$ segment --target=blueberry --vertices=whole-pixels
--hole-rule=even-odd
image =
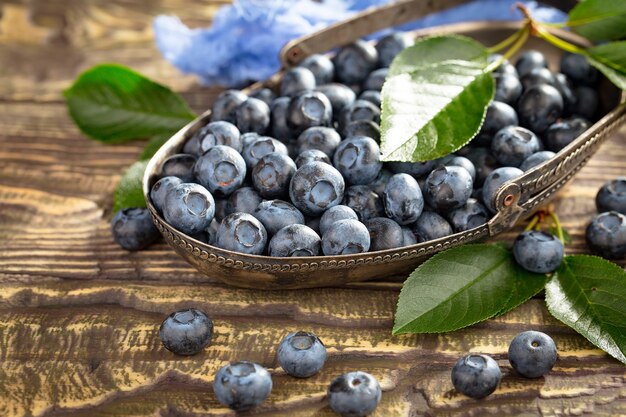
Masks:
[[[373,139],[362,136],[349,138],[342,141],[337,148],[333,158],[333,164],[343,176],[347,184],[356,185],[361,185],[368,184],[375,180],[382,167],[382,162],[380,162],[380,149],[377,143]]]
[[[555,153],[550,151],[541,151],[533,154],[526,158],[519,167],[521,171],[527,171],[551,159],[555,156]]]
[[[575,84],[592,85],[597,82],[599,75],[598,70],[591,66],[585,57],[581,55],[566,52],[562,56],[560,62],[560,72],[569,77]]]
[[[383,67],[388,67],[396,56],[402,51],[414,43],[408,34],[401,32],[395,32],[381,38],[377,43],[375,47],[378,54],[378,66]]]
[[[451,158],[446,158],[444,165],[447,166],[456,166],[461,167],[466,169],[472,178],[472,181],[474,181],[476,174],[476,169],[474,165],[468,158],[461,156],[457,156],[453,154],[449,156]]]
[[[316,80],[314,74],[309,69],[302,67],[295,67],[285,71],[282,77],[280,89],[280,95],[292,97],[297,94],[306,91],[313,90],[316,85]]]
[[[371,121],[379,125],[380,122],[380,108],[369,101],[359,99],[354,101],[352,104],[344,108],[340,114],[338,120],[339,126],[339,130],[342,134],[343,137],[347,137],[346,132],[347,126],[352,122],[359,120]]]
[[[287,155],[288,153],[287,147],[279,141],[270,137],[264,136],[260,136],[247,143],[247,145],[243,147],[242,155],[248,170],[251,172],[256,165],[260,160],[264,156],[275,152]]]
[[[597,91],[593,88],[586,86],[580,86],[575,88],[574,93],[576,97],[576,104],[572,112],[574,114],[590,120],[595,120],[598,112],[600,103]]]
[[[498,385],[501,379],[501,371],[496,361],[488,355],[476,354],[471,354],[459,359],[454,366],[451,374],[452,382],[456,390],[467,396],[477,399],[483,398],[494,392]]]
[[[242,152],[243,154],[243,150],[251,144],[256,140],[262,137],[258,133],[254,132],[248,132],[241,135],[240,138],[242,145]]]
[[[478,145],[482,145],[489,146],[495,134],[504,127],[518,125],[518,119],[517,114],[511,106],[505,103],[498,101],[492,101],[488,106],[484,122],[478,135],[473,141]]]
[[[239,105],[236,110],[236,125],[241,133],[255,132],[261,135],[265,134],[270,124],[270,108],[264,101],[254,98],[248,98],[247,100]]]
[[[342,203],[342,204],[351,208],[357,213],[359,220],[364,221],[374,217],[380,217],[384,216],[384,204],[380,196],[373,191],[369,186],[361,185],[356,185],[346,188]]]
[[[502,63],[493,71],[493,74],[497,74],[499,75],[504,74],[508,74],[513,76],[518,77],[517,69],[505,58]],[[490,64],[499,61],[503,56],[500,54],[495,53],[488,56],[488,61]]]
[[[596,196],[596,205],[598,212],[616,211],[622,214],[626,215],[626,177],[620,177],[605,184],[601,187]]]
[[[287,202],[280,200],[269,200],[261,202],[255,210],[253,214],[264,226],[270,236],[275,234],[281,229],[288,225],[299,224],[303,225],[305,221],[304,215],[295,207]]]
[[[330,165],[322,162],[311,162],[300,167],[293,176],[290,185],[289,192],[291,200],[295,206],[305,214],[310,215],[320,215],[327,209],[340,203],[344,197],[345,183],[343,178],[340,172]]]
[[[152,187],[150,193],[150,198],[154,206],[159,213],[162,213],[165,202],[166,195],[175,187],[184,182],[180,178],[173,176],[166,176],[158,180]]]
[[[521,79],[522,84],[524,91],[534,86],[542,84],[546,84],[556,86],[556,82],[555,75],[547,68],[540,67],[542,68],[534,68],[523,77]]]
[[[344,84],[338,83],[331,83],[316,87],[315,91],[321,92],[327,97],[331,104],[334,117],[337,118],[345,108],[351,105],[356,99],[356,95],[354,91]]]
[[[522,54],[517,61],[515,65],[517,71],[520,78],[524,77],[527,74],[534,68],[548,68],[548,64],[547,60],[544,55],[540,52],[535,50],[529,50]]]
[[[294,96],[291,100],[287,110],[287,124],[294,134],[298,135],[308,128],[315,126],[330,126],[333,119],[332,105],[326,96],[322,93],[315,91],[307,91]]]
[[[517,168],[511,167],[502,167],[492,171],[485,180],[482,191],[482,200],[485,205],[492,213],[496,212],[495,204],[494,200],[498,191],[503,184],[508,181],[523,175],[523,171]]]
[[[194,182],[193,168],[197,158],[193,155],[187,154],[176,154],[167,158],[162,165],[161,173],[161,177],[170,176],[174,176],[179,178],[184,182]]]
[[[431,172],[435,166],[436,161],[426,161],[424,162],[390,162],[386,163],[386,167],[394,173],[405,173],[411,175],[415,177],[419,177],[427,174]]]
[[[509,166],[518,167],[526,158],[540,150],[541,144],[536,135],[531,131],[522,127],[516,126],[508,126],[498,131],[494,137],[491,146],[491,150],[499,163],[505,166]]]
[[[239,90],[227,90],[219,94],[212,106],[211,121],[226,121],[232,123],[236,123],[236,108],[247,100],[248,96]]]
[[[517,76],[506,73],[504,74],[493,74],[495,80],[496,86],[494,100],[511,105],[515,105],[522,94],[522,84]]]
[[[217,145],[208,150],[205,154],[200,157],[196,163],[194,169],[194,173],[199,183],[205,187],[213,194],[220,197],[229,195],[241,186],[245,179],[246,173],[246,165],[244,159],[237,151],[232,148],[227,146]]]
[[[389,69],[385,67],[374,70],[370,73],[363,84],[363,90],[372,90],[380,92],[385,81],[387,77]]]
[[[383,202],[385,207],[385,211],[388,217],[401,225],[406,225],[415,222],[421,214],[424,207],[424,199],[417,181],[411,176],[407,174],[395,174],[389,180],[383,192]]]
[[[514,256],[518,264],[528,271],[538,273],[550,273],[557,269],[561,264],[564,254],[564,248],[563,243],[559,240],[554,235],[539,231],[531,231],[522,232],[516,239],[514,243],[513,250]]]
[[[270,375],[267,370],[258,364],[246,361],[235,362],[222,367],[217,373],[213,385],[213,389],[217,400],[222,404],[236,411],[243,411],[251,409],[259,405],[270,395],[272,388],[272,380]]]
[[[216,222],[221,222],[222,219],[231,213],[229,210],[228,199],[226,198],[214,197],[215,205],[215,210],[214,219],[218,221]]]
[[[163,215],[166,222],[176,229],[188,235],[193,235],[203,230],[210,225],[215,213],[215,201],[211,193],[202,186],[194,183],[181,183],[166,194]]]
[[[377,217],[366,220],[364,223],[370,235],[370,250],[374,251],[391,249],[403,246],[404,238],[401,226],[396,222],[391,219],[384,217]]]
[[[471,198],[467,200],[466,204],[450,212],[447,217],[455,232],[462,232],[473,229],[487,223],[490,217],[490,216],[486,208],[474,198]]]
[[[291,101],[291,97],[278,97],[270,104],[271,114],[271,125],[270,130],[272,136],[284,142],[292,138],[293,134],[287,123],[288,106]]]
[[[153,222],[149,211],[145,208],[127,208],[118,211],[113,218],[111,224],[111,230],[115,242],[123,248],[130,251],[135,251],[143,249],[150,245],[159,239],[160,235],[158,230]]]
[[[344,417],[363,417],[369,415],[375,410],[379,403],[382,395],[380,386],[377,380],[371,375],[365,372],[359,371],[345,373],[334,379],[329,386],[327,395],[330,407],[335,412]]]
[[[603,257],[610,259],[614,259],[623,258],[626,254],[626,216],[615,211],[608,211],[600,214],[594,217],[586,230],[586,241],[593,251]]]
[[[225,217],[222,221],[218,230],[216,246],[231,251],[255,255],[259,255],[264,252],[268,237],[266,229],[258,219],[247,213],[234,213]]]
[[[368,101],[370,102],[377,107],[381,108],[382,97],[380,92],[375,90],[365,90],[359,94],[358,100],[364,101]],[[344,127],[344,131],[347,129],[347,125],[345,129]]]
[[[162,323],[159,330],[159,336],[165,348],[174,353],[180,355],[194,355],[200,352],[210,344],[213,334],[213,323],[204,312],[193,308],[177,311],[169,315]]]
[[[340,220],[351,219],[358,220],[358,217],[354,210],[347,206],[343,205],[337,205],[325,211],[321,217],[319,225],[320,234],[323,235],[333,223]]]
[[[574,118],[562,120],[551,125],[544,134],[544,142],[547,149],[554,152],[558,152],[567,146],[575,139],[588,129],[589,123],[584,119],[575,116]]]
[[[415,223],[411,227],[415,236],[420,243],[442,238],[447,236],[453,234],[452,228],[448,221],[438,214],[431,211],[423,211],[421,215]]]
[[[557,358],[557,350],[554,341],[551,337],[544,333],[536,331],[526,331],[517,335],[512,341],[508,350],[508,358],[511,365],[519,374],[527,378],[537,378],[543,376],[551,370],[556,362]]]
[[[183,153],[198,156],[202,154],[202,151],[200,147],[200,142],[199,137],[195,133],[193,136],[186,141],[183,147]]]
[[[426,179],[424,196],[427,203],[436,210],[446,212],[463,206],[471,196],[472,188],[472,180],[471,176],[467,170],[461,167],[451,166],[444,166],[436,169],[431,172]]]
[[[357,40],[352,44],[342,47],[334,58],[335,74],[339,81],[346,84],[361,84],[373,70],[377,67],[378,55],[376,48],[370,44],[362,40]]]
[[[373,191],[380,196],[382,196],[385,188],[389,180],[394,174],[390,171],[384,168],[379,171],[379,173],[375,180],[368,184],[368,187]]]
[[[328,127],[310,127],[304,131],[298,136],[297,143],[297,153],[299,154],[305,151],[315,149],[323,152],[330,158],[332,158],[341,141],[341,138],[339,134],[335,129]]]
[[[474,187],[481,187],[488,176],[499,166],[497,161],[489,149],[481,147],[470,149],[470,152],[465,156],[471,161],[475,168],[476,172],[474,183]]]
[[[321,236],[320,227],[320,225],[321,217],[317,216],[313,216],[311,217],[305,217],[305,225],[312,229],[312,230],[320,236]]]
[[[271,239],[269,243],[269,255],[275,257],[292,257],[315,256],[319,255],[321,240],[318,234],[313,230],[307,226],[302,224],[291,224],[280,229]]]
[[[314,76],[316,85],[320,85],[332,82],[333,81],[335,72],[334,65],[328,57],[318,54],[314,54],[305,58],[298,66],[308,69]]]
[[[287,374],[295,377],[304,378],[312,376],[318,373],[322,368],[325,362],[327,355],[326,348],[319,338],[314,334],[309,332],[300,331],[293,333],[289,333],[281,342],[277,351],[277,358],[280,365]]]
[[[269,107],[276,98],[276,95],[271,89],[267,88],[257,88],[250,92],[249,97],[255,98],[265,102]]]
[[[373,139],[379,144],[380,138],[380,129],[379,125],[374,122],[367,120],[355,120],[347,125],[343,132],[345,138],[348,138],[356,136],[365,136],[369,137]]]
[[[311,162],[321,162],[326,163],[332,165],[331,161],[327,154],[319,150],[315,149],[311,149],[303,151],[299,154],[295,161],[297,167],[299,168],[305,164]]]
[[[263,156],[255,166],[252,171],[251,177],[254,188],[258,191],[261,196],[265,198],[279,198],[287,195],[290,181],[297,168],[295,163],[289,156],[275,152]]]
[[[223,121],[215,121],[217,122],[212,122],[200,129],[193,137],[198,137],[201,155],[216,145],[221,145],[228,146],[234,149],[238,152],[241,152],[242,148],[242,144],[240,138],[240,133],[236,126],[231,123]]]
[[[572,83],[566,75],[561,73],[555,73],[555,83],[554,85],[562,96],[564,104],[564,108],[562,116],[566,117],[571,115],[575,110],[577,100]]]
[[[418,243],[418,241],[415,235],[412,230],[408,227],[402,227],[403,241],[403,246],[408,246],[413,245]]]
[[[524,92],[519,101],[518,106],[518,114],[521,125],[530,129],[534,132],[540,134],[542,133],[562,115],[564,103],[559,91],[555,87],[545,84],[541,84],[530,88]]]
[[[354,254],[366,252],[370,249],[370,235],[368,230],[365,225],[357,220],[351,219],[346,219],[337,221],[331,224],[322,236],[322,248],[323,254],[328,256],[333,255]]]
[[[253,214],[257,207],[263,200],[259,193],[253,187],[243,187],[234,191],[229,197],[227,201],[226,215],[238,212]]]

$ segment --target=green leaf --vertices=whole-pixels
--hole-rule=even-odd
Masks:
[[[551,314],[559,320],[571,327],[595,345],[620,361],[626,364],[626,273],[620,266],[598,257],[583,255],[565,256],[563,263],[546,286],[546,303]]]
[[[575,32],[593,41],[612,40],[622,38],[626,36],[626,3],[622,0],[586,0],[581,2],[570,11],[567,25]]]
[[[435,159],[449,154],[461,148],[477,134],[484,118],[486,109],[494,94],[494,81],[490,74],[484,71],[487,65],[487,53],[478,56],[474,54],[478,48],[473,41],[466,43],[473,48],[469,55],[477,57],[473,60],[458,60],[449,50],[459,46],[459,37],[439,37],[423,39],[417,45],[429,50],[425,44],[434,43],[440,46],[443,52],[439,54],[433,51],[427,54],[427,59],[419,61],[414,65],[403,64],[410,59],[401,55],[394,61],[397,72],[403,69],[410,69],[410,73],[401,73],[388,77],[382,89],[381,149],[383,161],[396,161],[415,162]],[[449,42],[456,47],[447,47],[446,42]],[[411,56],[417,50],[409,48]]]
[[[147,160],[151,159],[156,153],[171,137],[175,132],[163,134],[152,137],[145,147],[142,153],[139,158],[140,161]]]
[[[487,244],[476,244],[453,248],[432,257],[417,268],[405,282],[398,301],[393,334],[408,333],[427,333],[453,331],[471,325],[512,309],[541,290],[545,282],[545,276],[527,272],[517,265],[510,251],[497,245]]]
[[[622,90],[626,90],[626,41],[613,42],[600,45],[587,49],[587,59],[589,63],[600,71],[612,82]]]
[[[104,64],[92,68],[82,73],[71,87],[64,92],[70,115],[83,133],[97,140],[109,143],[114,143],[141,138],[150,137],[157,134],[175,132],[196,117],[182,98],[167,88],[123,66],[112,64]]]
[[[148,161],[139,161],[130,166],[129,168],[122,177],[114,193],[114,201],[113,212],[115,213],[121,209],[137,207],[146,207],[146,203],[142,191],[142,180]]]

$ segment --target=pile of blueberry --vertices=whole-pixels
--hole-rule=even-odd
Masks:
[[[598,254],[603,257],[611,259],[623,258],[626,254],[626,178],[622,177],[606,183],[598,192],[596,198],[596,206],[599,214],[594,217],[586,229],[586,240],[591,249]]]
[[[249,361],[240,361],[223,366],[216,374],[213,385],[214,394],[219,402],[236,411],[244,411],[258,406],[270,395],[272,388],[272,378],[268,371],[260,365]],[[376,378],[366,372],[354,371],[339,376],[332,381],[328,388],[327,397],[331,409],[342,416],[359,417],[368,415],[376,408],[381,399],[381,388]],[[181,355],[193,355],[198,353],[211,343],[213,332],[213,324],[206,314],[194,308],[175,312],[166,318],[161,325],[159,333],[163,345],[173,353]],[[327,351],[321,340],[313,333],[298,331],[287,335],[280,343],[277,350],[277,362],[288,375],[299,378],[311,377],[321,371],[326,361]]]
[[[550,72],[545,56],[535,50],[524,53],[514,65],[506,61],[493,75],[497,83],[495,99],[489,106],[482,130],[471,143],[454,154],[432,161],[414,163],[380,162],[379,133],[381,91],[391,60],[412,42],[404,33],[394,33],[380,40],[375,46],[362,40],[342,48],[333,59],[318,54],[307,57],[299,66],[286,71],[276,91],[263,88],[248,93],[231,89],[222,93],[213,104],[210,122],[193,133],[180,152],[162,163],[160,178],[153,186],[149,198],[170,225],[195,239],[234,252],[282,257],[350,254],[396,248],[443,237],[481,226],[495,213],[493,199],[501,184],[548,160],[585,130],[596,116],[599,99],[594,86],[600,76],[581,56],[563,55],[559,73]],[[119,212],[113,221],[113,235],[124,248],[135,250],[152,243],[155,232],[137,232],[151,227],[135,209]],[[124,223],[137,223],[132,228]]]

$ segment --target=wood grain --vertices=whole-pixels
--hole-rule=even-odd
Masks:
[[[262,416],[333,416],[324,399],[327,385],[337,374],[358,368],[372,373],[382,382],[383,401],[373,416],[591,415],[596,416],[626,415],[626,368],[551,317],[539,298],[503,316],[450,334],[391,337],[390,330],[402,277],[382,277],[377,281],[337,288],[274,292],[235,289],[198,274],[162,242],[141,253],[126,253],[113,243],[109,230],[111,194],[121,175],[142,150],[142,142],[109,147],[84,138],[69,121],[60,93],[80,71],[98,62],[113,61],[128,65],[178,90],[198,112],[207,108],[218,90],[197,86],[192,77],[181,75],[161,58],[152,41],[150,18],[159,13],[173,13],[195,26],[206,24],[222,1],[139,0],[35,0],[0,2],[0,264],[0,416],[138,416],[225,416],[234,414],[215,402],[211,385],[216,369],[231,360],[254,360],[271,369],[275,387],[268,401],[252,414]],[[626,128],[612,137],[553,204],[574,240],[568,253],[587,253],[583,229],[595,211],[593,196],[604,181],[626,173]],[[214,345],[192,358],[175,357],[160,345],[157,334],[160,321],[173,310],[193,306],[205,310],[216,322]],[[560,353],[556,368],[544,378],[526,381],[513,374],[506,360],[507,344],[517,332],[531,328],[548,332],[555,338]],[[300,329],[315,331],[329,348],[329,363],[319,375],[302,381],[288,377],[276,366],[275,347],[287,332]],[[466,351],[494,354],[505,374],[500,389],[483,401],[473,401],[454,392],[449,379],[450,366]],[[508,242],[520,229],[498,237]]]

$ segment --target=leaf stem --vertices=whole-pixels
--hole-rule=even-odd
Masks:
[[[538,224],[539,220],[539,214],[535,214],[527,226],[525,227],[524,232],[531,230]]]
[[[515,42],[521,36],[524,29],[524,27],[522,27],[512,35],[497,44],[492,46],[488,48],[489,53],[495,53],[504,49]]]
[[[565,239],[562,227],[557,215],[554,211],[550,211],[550,215],[554,223],[555,229],[556,227],[557,236],[563,245],[565,245]]]
[[[524,44],[528,38],[530,31],[530,25],[526,24],[519,32],[519,36],[509,50],[506,51],[498,60],[491,63],[485,70],[486,73],[489,73],[493,71],[497,68],[503,63],[514,55]]]

